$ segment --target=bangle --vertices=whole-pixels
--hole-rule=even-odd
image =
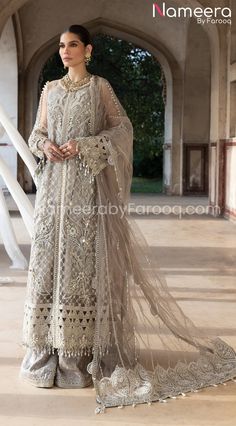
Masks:
[[[38,149],[42,151],[43,151],[45,143],[48,139],[42,139],[44,140],[39,140],[37,144]]]

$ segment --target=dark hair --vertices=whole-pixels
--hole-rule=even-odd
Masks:
[[[83,42],[85,46],[92,43],[92,41],[91,36],[89,32],[84,26],[80,25],[71,25],[64,31],[61,33],[63,34],[67,32],[69,32],[77,35],[82,42]]]

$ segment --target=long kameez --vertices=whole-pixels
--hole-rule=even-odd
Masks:
[[[57,374],[57,384],[72,385],[80,385],[91,382],[91,376],[85,370],[93,351],[94,324],[96,313],[96,294],[94,282],[95,270],[95,241],[97,220],[96,201],[96,180],[85,160],[87,156],[94,157],[95,141],[88,138],[90,131],[91,102],[89,90],[90,82],[80,87],[69,91],[63,79],[45,84],[41,97],[35,124],[29,139],[29,147],[32,153],[41,158],[35,173],[37,188],[34,215],[34,234],[32,240],[27,287],[27,293],[24,307],[23,344],[28,349],[20,372],[29,380],[37,385],[50,385],[55,374],[59,356],[60,368]],[[81,148],[83,155],[60,163],[47,162],[42,150],[44,139],[49,139],[60,145],[70,139],[78,139],[83,142],[86,136],[86,141]],[[89,163],[95,173],[101,170],[108,158],[101,138],[99,142],[99,152],[95,153],[96,163]],[[79,378],[69,377],[68,371],[61,372],[63,363],[73,363],[85,365]],[[90,380],[84,380],[85,375]],[[75,367],[73,371],[78,374]]]
[[[38,185],[35,208],[35,231],[32,244],[24,323],[24,344],[28,347],[54,355],[55,348],[62,357],[92,357],[86,369],[92,378],[99,405],[96,412],[103,412],[106,407],[118,406],[159,401],[232,379],[236,376],[236,355],[234,349],[218,337],[210,338],[186,316],[169,292],[165,279],[160,273],[158,265],[133,217],[129,217],[127,209],[132,176],[132,155],[133,132],[132,124],[108,81],[94,74],[88,84],[70,93],[64,85],[62,79],[48,83],[42,93],[36,123],[30,138],[30,149],[41,158],[36,174]],[[41,147],[46,137],[60,145],[71,139],[78,140],[81,152],[79,157],[58,163],[46,162]],[[87,206],[89,213],[79,211],[82,206]]]

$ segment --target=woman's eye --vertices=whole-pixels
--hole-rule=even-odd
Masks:
[[[76,47],[79,45],[77,43],[73,43],[69,45],[72,47]],[[59,48],[65,48],[65,45],[63,44],[59,44]]]

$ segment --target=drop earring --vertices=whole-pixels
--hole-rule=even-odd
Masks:
[[[85,64],[88,65],[90,63],[91,59],[91,55],[89,56],[85,56]]]

